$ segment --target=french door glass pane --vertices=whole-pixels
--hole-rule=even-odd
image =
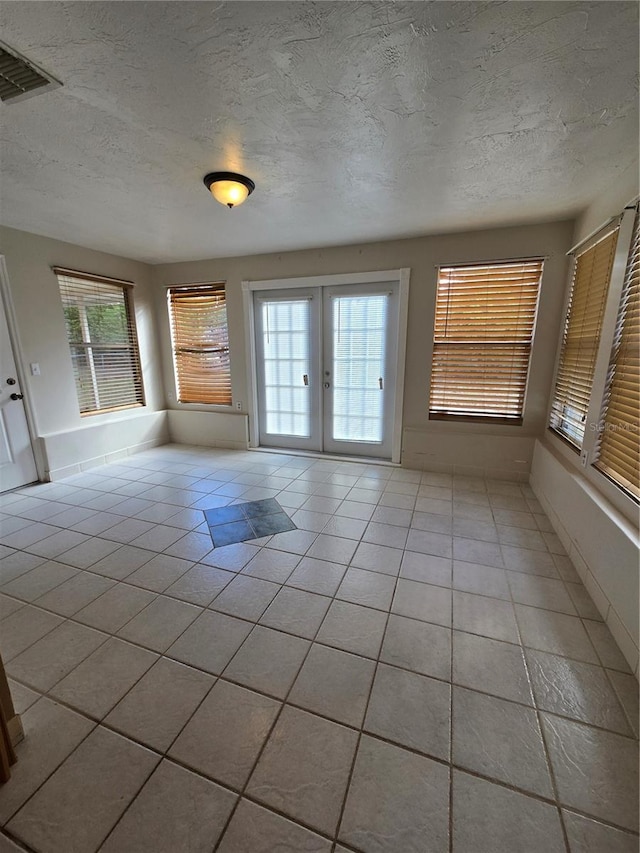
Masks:
[[[295,300],[279,300],[262,303],[262,326],[265,386],[264,392],[266,415],[265,430],[267,434],[306,437],[311,436],[310,401],[310,387],[304,384],[304,377],[310,375],[310,303],[308,299]]]
[[[332,374],[333,396],[333,438],[338,441],[369,442],[383,442],[384,389],[384,375],[388,298],[385,293],[376,295],[333,297]]]

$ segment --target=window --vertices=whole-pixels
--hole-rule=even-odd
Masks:
[[[640,438],[639,416],[640,408],[640,239],[639,215],[636,212],[632,240],[628,258],[609,365],[602,411],[598,428],[599,439],[596,449],[596,467],[638,500],[640,496],[639,470]]]
[[[589,406],[607,296],[616,249],[618,226],[606,230],[596,241],[575,257],[572,285],[562,342],[550,417],[550,426],[579,450],[582,446]]]
[[[144,405],[143,387],[131,300],[132,287],[129,283],[54,267],[59,283],[80,411],[81,415],[92,415],[119,408]]]
[[[230,406],[232,402],[228,332],[224,283],[176,287],[169,288],[168,297],[178,401],[182,403],[204,403]]]
[[[480,418],[511,423],[521,423],[523,411],[530,356],[543,263],[542,259],[525,260],[440,268],[438,276],[429,418]]]

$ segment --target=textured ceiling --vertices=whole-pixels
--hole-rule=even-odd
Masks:
[[[638,5],[634,2],[318,2],[4,2],[1,11],[3,39],[64,83],[63,88],[0,108],[2,157],[1,222],[10,226],[147,261],[156,262],[302,248],[563,217],[580,211],[637,157]],[[242,207],[230,212],[209,197],[201,178],[211,170],[240,170],[256,181],[256,191]]]

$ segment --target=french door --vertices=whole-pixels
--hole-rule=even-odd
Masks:
[[[258,388],[259,441],[261,445],[329,452],[339,454],[391,458],[395,388],[397,368],[399,295],[397,281],[371,284],[344,285],[254,292],[254,303]]]

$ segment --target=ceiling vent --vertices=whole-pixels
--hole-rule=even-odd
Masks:
[[[0,42],[0,100],[16,102],[58,87],[62,84]]]

